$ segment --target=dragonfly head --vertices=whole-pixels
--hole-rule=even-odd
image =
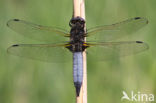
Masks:
[[[70,20],[69,25],[71,27],[79,27],[84,28],[85,22],[86,21],[82,18],[78,16],[79,17],[75,17]]]

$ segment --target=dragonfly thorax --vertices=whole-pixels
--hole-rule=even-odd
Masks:
[[[75,17],[77,18],[73,18],[71,19],[69,24],[71,28],[70,35],[70,42],[69,43],[70,45],[66,47],[72,52],[79,52],[83,51],[88,47],[84,46],[84,39],[85,35],[84,37],[85,33],[84,27],[85,25],[85,20],[84,19],[80,17]]]

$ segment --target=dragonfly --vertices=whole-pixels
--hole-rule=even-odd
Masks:
[[[70,32],[60,28],[44,26],[32,23],[27,21],[16,19],[9,20],[6,25],[14,31],[24,36],[32,39],[42,41],[47,43],[39,44],[17,44],[10,46],[7,50],[7,52],[13,55],[38,60],[49,62],[57,62],[55,63],[62,62],[71,61],[72,59],[70,58],[73,58],[73,77],[74,85],[76,89],[76,95],[79,96],[80,90],[82,85],[83,75],[83,57],[82,53],[86,51],[87,48],[87,58],[93,57],[95,61],[103,61],[108,59],[112,59],[112,57],[119,57],[136,54],[146,50],[149,48],[148,44],[142,41],[125,41],[113,42],[113,40],[116,40],[121,38],[127,35],[131,34],[135,32],[143,27],[148,24],[148,20],[146,18],[142,17],[137,17],[128,19],[111,25],[107,25],[99,26],[89,29],[88,28],[86,32],[85,30],[85,23],[86,23],[84,19],[80,17],[74,17],[70,20],[69,25],[71,28]]]

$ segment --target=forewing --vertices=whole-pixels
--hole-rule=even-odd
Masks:
[[[88,58],[91,59],[91,58],[99,61],[108,60],[112,60],[110,59],[126,56],[136,54],[146,50],[149,48],[147,44],[143,42],[139,41],[128,41],[124,42],[106,42],[96,43],[92,43],[88,44],[91,46],[87,49],[88,54]]]
[[[137,18],[132,18],[121,22],[110,25],[101,26],[89,29],[87,33],[87,40],[90,41],[98,41],[102,42],[107,41],[111,41],[117,39],[119,39],[127,35],[129,35],[135,32],[146,25],[147,23],[148,25],[148,20],[145,18],[139,17],[135,17]]]
[[[67,50],[63,44],[55,44],[57,45],[53,44],[16,44],[18,45],[14,45],[8,48],[8,53],[14,55],[26,58],[37,60],[49,62],[57,62],[55,63],[62,62],[66,62],[72,60],[72,54],[68,49]]]
[[[11,19],[13,20],[9,20],[7,23],[7,26],[16,32],[20,34],[26,36],[24,37],[28,37],[28,38],[37,40],[51,43],[63,41],[65,41],[69,39],[64,37],[70,34],[67,33],[67,32],[61,29],[53,27],[48,27],[35,24],[22,20],[16,19]]]

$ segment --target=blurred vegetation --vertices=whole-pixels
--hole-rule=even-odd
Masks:
[[[75,103],[75,89],[73,85],[72,76],[72,62],[60,64],[49,63],[25,59],[7,54],[6,50],[10,45],[18,43],[40,43],[40,42],[31,40],[22,36],[17,34],[6,26],[6,22],[10,19],[17,18],[48,26],[53,26],[60,27],[65,29],[70,30],[68,23],[71,18],[72,14],[72,0],[0,0],[0,68],[0,103]],[[137,55],[121,58],[107,62],[97,62],[93,60],[88,60],[88,103],[121,103],[122,91],[126,91],[128,94],[132,91],[144,93],[152,93],[156,95],[156,39],[155,41],[156,35],[156,12],[155,14],[156,6],[156,0],[90,0],[86,0],[86,17],[87,27],[92,27],[100,25],[110,24],[130,18],[139,16],[148,18],[149,24],[145,27],[136,33],[132,40],[142,40],[148,43],[150,47],[149,50],[144,52]]]

